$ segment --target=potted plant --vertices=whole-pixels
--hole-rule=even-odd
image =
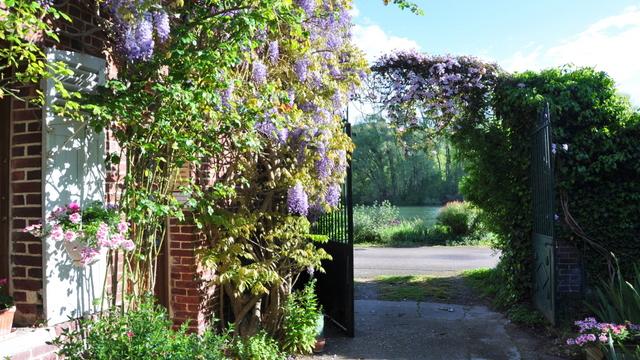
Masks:
[[[129,251],[135,248],[134,242],[129,237],[129,225],[114,206],[104,206],[101,202],[95,201],[82,209],[77,202],[73,202],[63,207],[56,208],[48,217],[46,227],[41,224],[29,226],[23,230],[37,237],[49,237],[54,240],[61,242],[72,260],[75,266],[82,267],[89,265],[99,260],[101,254],[105,253],[110,249],[116,249],[120,248]]]
[[[8,282],[6,278],[2,278],[0,281],[0,336],[10,333],[12,328],[14,315],[16,310],[12,297],[8,295],[8,290],[7,292],[6,286]]]
[[[316,341],[313,352],[316,353],[320,353],[324,352],[324,348],[326,343],[326,339],[324,336],[324,313],[319,310],[316,322]]]

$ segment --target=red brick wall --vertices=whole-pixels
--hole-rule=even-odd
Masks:
[[[10,212],[12,220],[11,226],[10,263],[13,294],[17,308],[15,322],[19,324],[29,324],[37,320],[42,311],[42,245],[40,240],[22,232],[25,226],[41,222],[42,182],[42,155],[42,113],[39,107],[12,98],[11,111],[10,179],[11,205]],[[24,87],[22,94],[29,98],[35,95],[33,87]]]
[[[196,250],[203,246],[203,238],[191,221],[180,222],[174,218],[170,220],[168,241],[169,257],[169,313],[176,327],[188,321],[190,330],[196,332],[202,332],[208,324],[208,318],[209,310],[207,306],[212,293],[203,286],[207,280],[209,275],[197,265]]]

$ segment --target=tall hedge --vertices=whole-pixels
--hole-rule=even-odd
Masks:
[[[566,194],[570,212],[587,236],[607,250],[616,254],[624,268],[640,256],[640,150],[640,117],[627,101],[616,92],[614,81],[606,74],[589,68],[575,69],[562,68],[528,73],[503,74],[499,77],[494,91],[487,100],[487,107],[473,114],[466,114],[468,124],[452,136],[465,159],[467,176],[464,180],[462,189],[467,198],[484,210],[487,222],[499,236],[498,246],[503,255],[499,268],[504,286],[500,298],[505,304],[529,299],[532,293],[533,263],[531,236],[532,226],[532,207],[530,169],[531,161],[531,135],[537,120],[538,111],[546,101],[550,104],[555,154],[557,195]],[[565,223],[565,216],[557,200],[556,237],[574,244],[583,250],[588,284],[607,271],[605,257],[574,234]],[[485,121],[476,121],[480,116]]]

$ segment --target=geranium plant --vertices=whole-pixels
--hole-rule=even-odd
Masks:
[[[63,242],[68,253],[74,259],[74,264],[81,267],[91,264],[98,260],[98,255],[109,249],[122,249],[129,251],[135,248],[134,242],[128,238],[129,224],[114,206],[104,206],[101,202],[95,201],[83,209],[77,202],[73,202],[63,207],[58,207],[48,216],[46,225],[38,224],[29,226],[23,230],[37,237],[50,237],[54,240]]]
[[[12,307],[14,303],[13,297],[9,296],[6,289],[8,282],[9,281],[5,278],[0,278],[0,310],[2,310],[7,309]]]

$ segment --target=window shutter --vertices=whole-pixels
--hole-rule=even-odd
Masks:
[[[103,132],[97,133],[87,127],[82,123],[58,116],[52,110],[52,105],[60,104],[64,101],[59,95],[52,80],[48,79],[43,82],[45,104],[43,111],[43,220],[57,207],[76,201],[83,207],[92,201],[105,199],[105,138]],[[94,299],[101,297],[107,260],[102,259],[92,265],[82,268],[75,267],[63,244],[50,239],[44,239],[44,304],[45,318],[52,324],[67,321],[70,316],[76,318],[95,311]],[[47,61],[65,62],[68,68],[74,71],[72,75],[60,77],[65,89],[89,94],[105,81],[105,60],[85,54],[47,49]]]

